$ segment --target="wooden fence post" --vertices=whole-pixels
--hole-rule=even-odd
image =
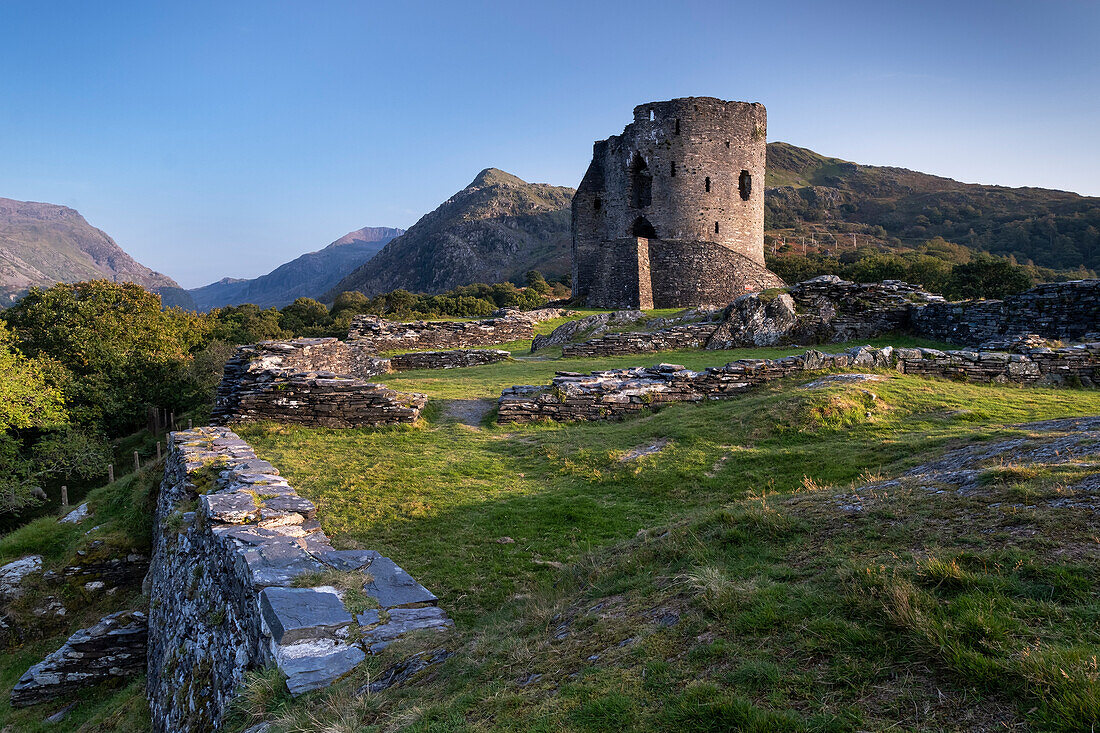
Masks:
[[[140,460],[138,451],[134,451],[134,465],[135,471],[140,470]]]
[[[109,464],[107,468],[108,476],[108,483],[113,483],[115,479],[114,478],[114,468],[113,464]]]
[[[63,485],[61,488],[61,500],[62,506],[68,506],[69,504],[68,495],[68,491],[67,486]]]

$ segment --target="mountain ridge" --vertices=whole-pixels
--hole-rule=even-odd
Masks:
[[[495,168],[485,168],[470,183],[420,219],[406,232],[386,245],[379,254],[351,272],[325,294],[324,299],[330,301],[343,290],[355,290],[373,295],[401,288],[416,292],[443,292],[454,287],[475,282],[497,282],[521,279],[527,270],[537,269],[551,276],[563,274],[569,270],[570,217],[569,208],[575,189],[540,183],[529,183],[513,175]]]
[[[203,311],[225,306],[252,303],[264,308],[285,306],[299,297],[319,298],[350,270],[368,260],[404,230],[390,227],[364,227],[346,234],[319,250],[303,254],[256,278],[226,278],[188,291],[199,309]]]
[[[165,306],[195,307],[190,297],[173,279],[139,263],[103,231],[93,226],[75,209],[57,204],[0,198],[0,298],[9,305],[33,286],[49,287],[59,282],[74,282],[93,279],[106,279],[135,283],[160,295]]]

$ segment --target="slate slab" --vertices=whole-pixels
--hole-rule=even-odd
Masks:
[[[372,582],[364,586],[364,592],[369,596],[376,599],[382,608],[390,608],[417,603],[437,603],[437,597],[421,585],[410,575],[387,557],[379,556],[370,563],[367,571],[372,577]]]
[[[277,646],[276,652],[279,668],[287,677],[286,683],[289,691],[294,697],[309,691],[327,686],[347,673],[367,657],[360,647],[329,639],[322,639]]]
[[[260,512],[252,495],[244,492],[208,494],[200,496],[200,501],[204,507],[206,515],[215,521],[230,524],[242,524],[253,521],[259,518]]]
[[[261,592],[261,612],[277,643],[286,644],[307,639],[315,639],[333,636],[337,630],[352,623],[352,617],[335,593],[309,588],[294,588],[268,587]]]
[[[316,558],[337,570],[348,572],[363,569],[381,556],[377,551],[369,550],[334,550],[318,554]]]

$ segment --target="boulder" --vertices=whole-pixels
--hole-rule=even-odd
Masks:
[[[788,293],[749,293],[738,298],[727,307],[722,323],[711,336],[707,344],[706,349],[728,349],[753,346],[771,346],[784,343],[798,320],[794,301]]]

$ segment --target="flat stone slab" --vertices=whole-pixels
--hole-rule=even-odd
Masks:
[[[207,494],[200,496],[200,501],[204,508],[207,516],[214,521],[230,524],[242,524],[257,520],[261,513],[252,494],[242,492],[231,492],[228,493]]]
[[[335,636],[335,632],[352,623],[353,619],[340,600],[336,593],[312,588],[294,588],[268,587],[260,593],[261,612],[276,642],[283,645],[303,640]]]
[[[364,593],[377,600],[381,607],[390,608],[418,603],[437,603],[437,597],[421,585],[408,573],[398,566],[391,559],[380,556],[371,562],[366,571],[372,576],[372,582],[364,586]]]
[[[321,639],[276,646],[276,655],[279,668],[287,677],[286,683],[289,691],[294,697],[309,691],[327,686],[349,672],[367,657],[365,653],[359,646],[331,639]]]
[[[61,518],[59,521],[65,523],[77,523],[90,516],[89,505],[85,502],[80,505]]]
[[[382,556],[377,551],[369,550],[334,550],[320,553],[316,556],[318,560],[340,571],[349,571],[360,570],[368,566],[374,561]]]

